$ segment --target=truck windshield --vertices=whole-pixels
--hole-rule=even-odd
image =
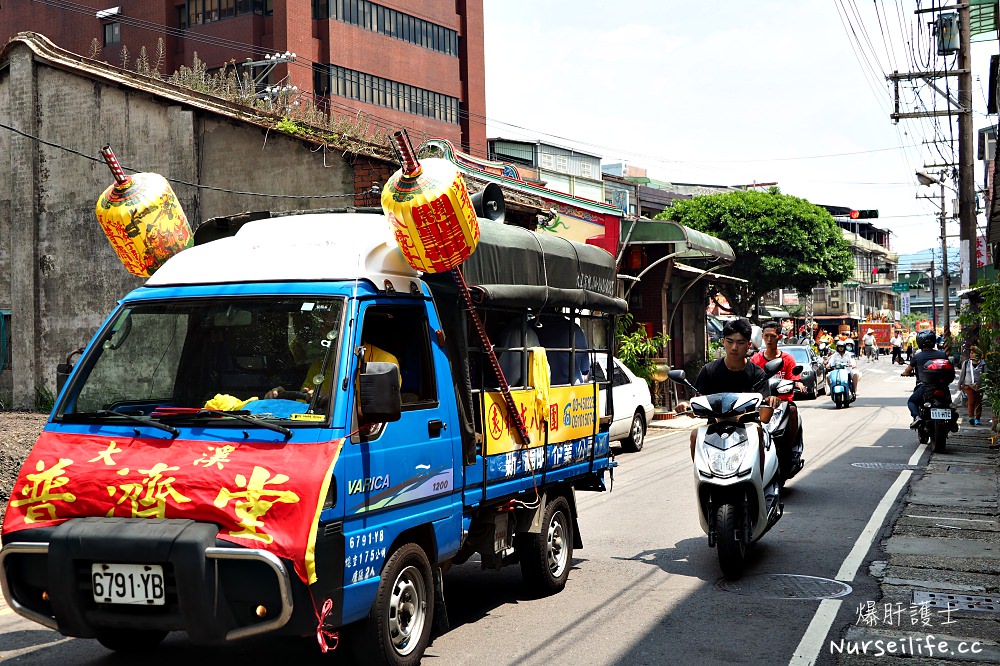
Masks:
[[[250,415],[256,418],[286,419],[303,423],[314,422],[330,412],[332,397],[330,386],[335,375],[343,322],[344,299],[297,297],[258,297],[241,299],[164,301],[133,304],[120,310],[82,366],[55,416],[72,420],[142,415],[162,420],[213,418],[221,425],[246,426],[245,420],[219,418],[219,411]]]

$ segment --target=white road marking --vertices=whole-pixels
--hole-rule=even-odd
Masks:
[[[842,564],[835,578],[839,581],[849,583],[853,581],[862,562],[870,547],[875,536],[881,529],[887,515],[912,474],[912,470],[903,470],[881,499],[870,519],[856,541],[852,549]],[[790,664],[802,664],[810,666],[816,662],[825,640],[840,608],[841,599],[825,599],[820,603],[795,652],[790,660]],[[919,445],[907,465],[917,465],[927,445]]]

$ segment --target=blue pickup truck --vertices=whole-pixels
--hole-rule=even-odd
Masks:
[[[366,663],[418,663],[432,635],[444,625],[444,571],[478,554],[484,570],[519,563],[527,588],[538,595],[558,592],[566,584],[575,548],[580,548],[575,491],[602,491],[611,465],[608,435],[610,389],[592,370],[599,354],[609,362],[614,318],[626,305],[614,296],[615,260],[602,249],[481,218],[480,247],[462,267],[474,306],[511,388],[509,402],[451,275],[423,275],[407,266],[380,210],[354,210],[212,219],[198,229],[195,246],[172,257],[144,285],[125,296],[82,353],[16,483],[4,522],[0,566],[4,596],[15,612],[69,636],[95,638],[113,651],[149,653],[170,631],[183,631],[197,644],[215,644],[267,634],[326,637],[346,627],[348,645],[364,655]],[[515,404],[529,437],[522,438],[507,405]]]

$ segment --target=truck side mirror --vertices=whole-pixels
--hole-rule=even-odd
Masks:
[[[399,369],[394,363],[376,362],[370,362],[366,364],[366,369],[359,377],[359,408],[361,421],[367,424],[398,421],[401,414],[400,378]]]

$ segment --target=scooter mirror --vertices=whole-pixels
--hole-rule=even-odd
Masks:
[[[670,380],[674,382],[683,383],[686,379],[686,374],[684,370],[676,369],[674,370],[668,370],[667,376]]]
[[[801,373],[804,367],[800,364],[798,364],[794,366],[792,370],[792,374],[797,375]]]

